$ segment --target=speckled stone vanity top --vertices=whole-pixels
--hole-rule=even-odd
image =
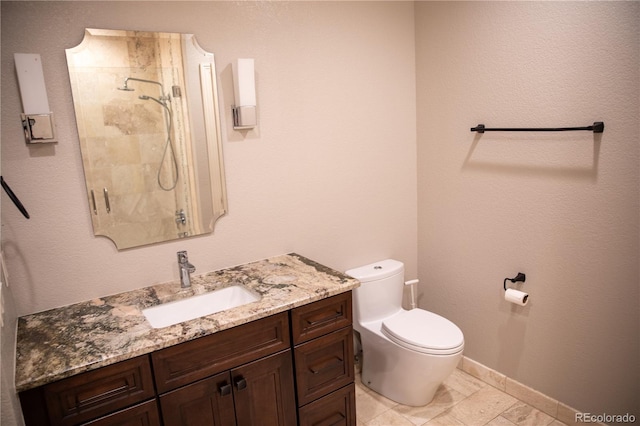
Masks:
[[[70,376],[128,359],[236,326],[351,290],[360,284],[357,280],[296,254],[287,254],[197,276],[193,274],[191,288],[182,289],[179,280],[122,293],[22,317],[18,321],[16,380],[16,388],[20,392]],[[159,329],[153,329],[141,312],[145,308],[234,285],[241,284],[263,296],[261,300],[207,316]]]

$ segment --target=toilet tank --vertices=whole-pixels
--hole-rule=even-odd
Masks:
[[[402,303],[404,283],[404,263],[391,259],[378,262],[348,270],[346,274],[361,281],[361,286],[353,290],[354,326],[358,331],[361,323],[379,320],[396,313],[402,309]]]

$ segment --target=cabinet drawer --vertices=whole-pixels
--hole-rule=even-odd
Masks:
[[[299,409],[299,426],[323,426],[327,425],[356,426],[356,412],[355,383],[348,385]]]
[[[344,293],[303,306],[291,310],[292,336],[294,344],[298,344],[334,331],[352,324],[352,310],[351,291]]]
[[[353,382],[354,378],[353,353],[353,334],[351,326],[295,347],[295,356],[296,372],[298,387],[297,392],[299,407]]]
[[[83,424],[83,426],[161,426],[156,400],[154,399],[120,411],[93,421]]]
[[[81,374],[44,386],[44,395],[50,419],[52,425],[75,425],[154,397],[153,380],[148,356],[142,356],[99,369]]]
[[[289,326],[287,313],[283,312],[269,317],[226,330],[201,338],[152,353],[152,360],[158,392],[162,393],[207,377],[220,372],[277,352],[290,347]]]

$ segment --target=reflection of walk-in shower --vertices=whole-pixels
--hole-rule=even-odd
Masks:
[[[157,181],[160,188],[166,191],[173,190],[176,186],[179,174],[178,165],[174,146],[172,140],[172,127],[173,119],[171,110],[168,103],[172,100],[169,95],[165,93],[163,85],[159,82],[155,81],[131,77],[126,77],[122,87],[118,87],[119,90],[128,91],[134,91],[135,89],[129,87],[129,81],[136,81],[146,83],[156,84],[160,86],[161,93],[159,98],[146,95],[141,95],[137,97],[142,100],[151,100],[157,103],[163,107],[166,127],[167,137],[157,174]],[[167,156],[170,151],[170,160],[173,173],[171,173],[172,177],[170,185],[167,186],[162,183],[162,171],[165,166]]]

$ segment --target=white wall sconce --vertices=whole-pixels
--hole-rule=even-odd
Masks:
[[[49,106],[42,66],[41,58],[39,54],[33,54],[15,53],[14,57],[16,70],[23,108],[23,114],[21,114],[23,128],[27,143],[46,143],[57,142],[55,131],[55,125],[52,113]]]
[[[257,125],[256,102],[255,80],[254,67],[254,59],[238,59],[233,67],[234,89],[235,105],[232,105],[234,129],[251,129]]]

